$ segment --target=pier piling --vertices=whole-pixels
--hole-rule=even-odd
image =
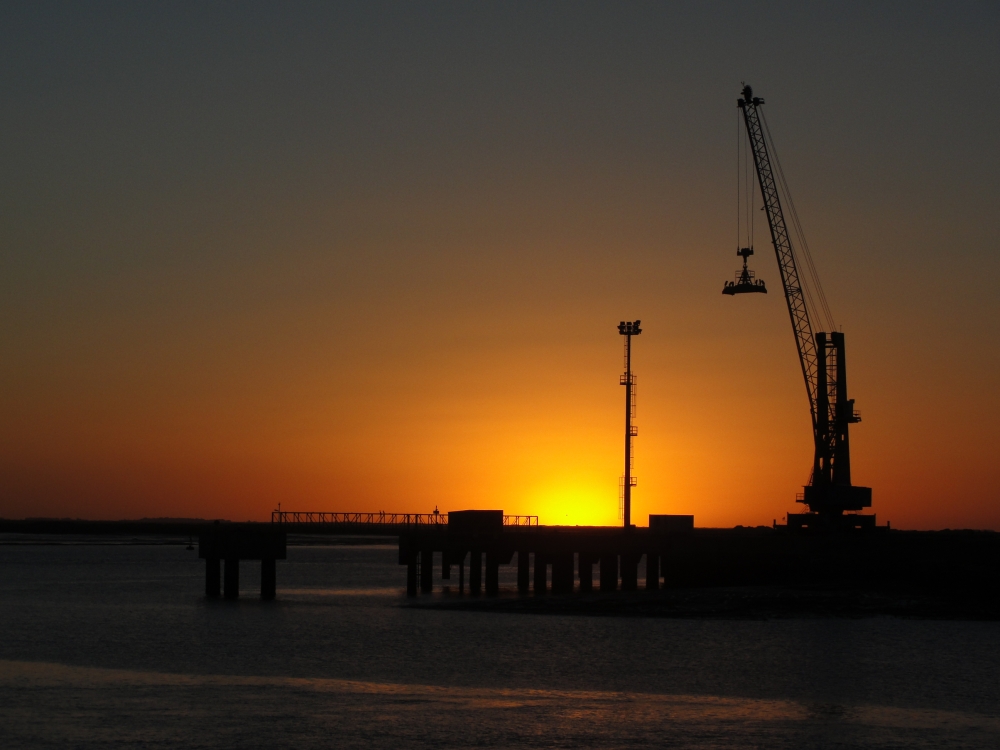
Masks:
[[[563,594],[572,593],[574,580],[574,556],[572,552],[561,552],[553,557],[552,570],[552,590],[553,594]]]
[[[659,588],[659,555],[648,551],[646,562],[646,590],[655,590]]]
[[[578,556],[578,566],[579,588],[582,593],[588,593],[593,591],[593,559],[582,551]]]
[[[273,558],[263,558],[261,562],[261,599],[267,601],[275,599],[276,595],[276,560]]]
[[[228,600],[236,600],[239,596],[239,558],[226,558],[224,568],[224,598]]]
[[[486,579],[485,586],[487,595],[494,596],[499,593],[499,558],[497,554],[492,552],[486,552]]]
[[[519,593],[523,594],[529,592],[530,567],[529,552],[523,549],[517,551],[518,561],[518,565],[517,584]]]
[[[421,551],[420,576],[420,587],[421,593],[431,593],[433,588],[433,551],[426,549]]]
[[[211,598],[219,598],[221,594],[221,574],[220,559],[216,557],[206,559],[206,597]]]
[[[621,555],[621,583],[622,591],[637,591],[637,581],[639,560],[640,554],[630,553],[625,553]]]
[[[477,596],[481,593],[482,585],[482,552],[479,550],[472,550],[470,560],[469,585],[471,595]]]
[[[417,553],[412,553],[408,558],[406,562],[407,568],[407,595],[413,597],[417,596]]]
[[[618,554],[606,552],[600,556],[600,592],[608,592],[617,590],[618,584]]]
[[[547,561],[544,555],[538,552],[534,552],[534,568],[533,572],[534,576],[533,586],[533,590],[536,595],[546,593],[547,583]]]

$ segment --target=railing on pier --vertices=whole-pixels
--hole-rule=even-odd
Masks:
[[[439,512],[419,514],[387,513],[383,511],[371,513],[356,513],[301,511],[288,511],[272,510],[271,522],[275,524],[318,525],[389,526],[446,526],[448,522],[448,514]],[[538,527],[538,515],[503,515],[503,526]]]
[[[288,524],[325,524],[386,525],[426,525],[434,526],[447,524],[447,514],[436,513],[424,514],[405,514],[380,512],[370,513],[305,512],[295,511],[277,511],[272,511],[271,523]]]
[[[503,515],[503,525],[506,526],[531,527],[537,527],[539,524],[537,515]]]

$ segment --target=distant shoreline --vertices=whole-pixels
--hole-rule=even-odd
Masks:
[[[0,530],[0,546],[185,546],[191,543],[197,544],[197,530],[193,530],[191,534],[164,534],[144,533],[137,536],[123,533],[35,533],[9,532]],[[362,546],[395,545],[398,541],[396,536],[353,536],[309,535],[289,534],[287,542],[287,546]]]

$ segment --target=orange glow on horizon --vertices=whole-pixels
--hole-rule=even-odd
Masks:
[[[700,24],[629,26],[614,11],[592,26],[577,12],[569,25],[488,23],[470,12],[426,27],[419,47],[406,41],[417,28],[374,33],[392,14],[374,12],[371,38],[337,25],[355,44],[329,44],[316,34],[245,35],[248,21],[210,26],[233,54],[203,55],[201,35],[172,49],[148,37],[117,34],[98,55],[87,33],[73,55],[30,43],[11,46],[14,101],[5,111],[4,313],[0,318],[0,517],[187,517],[267,520],[272,509],[415,512],[489,507],[554,523],[617,525],[624,438],[621,320],[642,320],[632,362],[638,381],[632,522],[642,527],[651,513],[694,514],[696,526],[769,525],[793,510],[813,459],[808,404],[764,215],[758,212],[752,267],[771,292],[736,300],[720,293],[741,262],[733,254],[738,82],[754,36],[710,10]],[[930,81],[902,63],[873,65],[851,45],[830,44],[820,23],[800,57],[785,49],[758,79],[793,194],[836,320],[846,337],[850,395],[865,420],[850,432],[853,481],[873,488],[873,513],[897,528],[1000,528],[1000,496],[993,467],[1000,436],[1000,316],[997,312],[997,139],[986,92],[995,66],[939,64],[921,36],[911,37],[913,59],[947,84],[934,87],[937,106],[912,116]],[[988,59],[996,44],[969,48],[970,60]],[[113,50],[125,61],[121,75],[106,74]],[[134,38],[163,53],[135,57]],[[940,138],[959,121],[962,138]],[[57,72],[77,58],[90,66]]]
[[[366,386],[378,399],[357,399],[356,371],[327,364],[270,374],[283,393],[245,383],[243,393],[208,379],[200,388],[175,394],[154,379],[145,379],[145,391],[117,398],[80,389],[74,399],[44,401],[27,386],[22,394],[31,411],[8,417],[23,428],[4,442],[0,468],[5,479],[3,515],[114,518],[169,516],[266,520],[279,501],[285,509],[418,512],[497,507],[511,514],[538,515],[542,524],[618,525],[618,478],[622,472],[622,390],[617,383],[621,344],[605,310],[578,325],[597,332],[578,343],[544,346],[545,341],[469,351],[466,341],[443,347],[439,358],[415,362],[412,355],[392,347]],[[810,455],[808,417],[789,332],[785,331],[778,307],[774,332],[757,339],[742,335],[715,349],[675,337],[652,315],[635,353],[639,379],[633,523],[644,526],[650,513],[694,513],[696,526],[767,525],[797,508],[793,498],[807,478]],[[977,478],[986,464],[987,434],[955,433],[952,446],[918,460],[920,445],[893,438],[892,409],[916,397],[904,389],[876,398],[864,343],[849,350],[864,422],[851,429],[855,482],[874,487],[874,512],[897,527],[988,527],[1000,525],[988,492],[975,492]],[[954,504],[942,503],[958,486],[968,493],[957,521]],[[930,431],[945,435],[949,409],[922,419],[939,422]],[[449,375],[460,360],[466,376],[456,380]],[[545,379],[523,376],[541,366]]]
[[[617,500],[611,482],[599,478],[561,477],[552,480],[528,492],[520,506],[533,509],[533,514],[539,516],[539,523],[545,525],[577,525],[584,526],[617,525],[621,523],[617,513]]]

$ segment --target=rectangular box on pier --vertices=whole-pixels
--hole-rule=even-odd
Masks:
[[[658,532],[669,532],[673,533],[694,531],[694,515],[689,515],[649,514],[649,527],[651,531]]]

